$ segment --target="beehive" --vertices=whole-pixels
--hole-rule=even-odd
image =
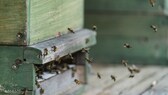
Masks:
[[[37,43],[51,38],[56,37],[62,34],[66,34],[68,32],[67,28],[71,28],[75,30],[80,30],[83,26],[83,0],[1,0],[0,3],[0,44],[9,45],[29,45]]]

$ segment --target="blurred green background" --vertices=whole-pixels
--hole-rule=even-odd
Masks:
[[[167,34],[168,28],[168,20],[167,13],[168,0],[156,0],[156,3],[154,7],[151,6],[149,0],[85,0],[85,27],[90,28],[94,25],[98,26],[97,37],[97,45],[91,48],[91,57],[93,57],[95,62],[98,63],[121,63],[121,60],[128,60],[130,64],[131,63],[136,64],[167,64],[168,50],[167,46],[168,44],[167,40],[168,40]],[[123,47],[124,42],[125,43],[129,43],[133,48],[129,49]],[[158,28],[158,32],[154,32],[152,28],[149,26],[154,25]]]

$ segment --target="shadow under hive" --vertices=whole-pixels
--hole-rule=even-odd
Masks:
[[[87,63],[85,59],[89,54],[82,52],[82,49],[94,45],[96,42],[96,32],[87,29],[83,29],[83,0],[68,0],[64,1],[42,0],[26,0],[28,1],[16,0],[11,1],[9,0],[1,0],[0,3],[0,45],[0,69],[2,70],[0,73],[0,95],[53,95],[60,94],[69,90],[77,87],[73,79],[77,79],[86,84],[86,69]],[[68,28],[72,29],[74,33],[68,32]]]

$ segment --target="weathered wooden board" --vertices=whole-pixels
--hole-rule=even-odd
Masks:
[[[83,0],[56,0],[58,1],[50,0],[29,0],[25,1],[21,0],[1,0],[0,3],[0,44],[17,45],[29,45],[53,38],[63,34],[67,34],[69,32],[66,28],[71,28],[74,30],[78,30],[82,28],[83,26]]]
[[[90,27],[95,24],[98,28],[98,35],[97,39],[98,41],[97,45],[92,48],[91,54],[96,60],[96,62],[103,62],[110,63],[108,62],[116,63],[120,62],[122,59],[126,59],[133,63],[142,63],[142,61],[144,65],[146,63],[157,64],[167,64],[166,60],[167,56],[167,34],[166,32],[168,28],[167,27],[168,23],[167,22],[167,18],[166,16],[154,15],[142,15],[124,14],[126,15],[118,14],[96,14],[92,13],[94,14],[88,14],[84,17],[86,17],[86,22],[85,27]],[[158,32],[154,32],[150,27],[152,25],[156,25],[158,30]],[[125,43],[129,43],[132,47],[131,49],[124,48],[123,45]]]
[[[156,0],[155,6],[153,8],[150,4],[149,0],[128,0],[130,1],[122,0],[86,0],[86,12],[93,12],[91,13],[98,12],[104,12],[102,13],[108,12],[106,13],[115,12],[125,12],[123,11],[128,12],[138,12],[155,13],[162,13],[167,11],[166,7],[168,6],[167,0]]]
[[[143,66],[139,69],[141,69],[141,72],[137,74],[136,73],[134,78],[128,78],[129,74],[128,76],[129,71],[123,71],[124,69],[127,70],[127,68],[123,66],[119,65],[115,66],[116,65],[106,65],[102,64],[100,65],[93,65],[94,73],[98,72],[101,73],[102,73],[102,79],[98,79],[96,74],[90,74],[89,77],[89,82],[85,91],[86,92],[81,95],[163,95],[167,95],[168,93],[166,89],[167,89],[166,87],[168,86],[167,81],[167,74],[168,70],[167,67],[157,66]],[[114,81],[110,79],[110,75],[112,74],[116,74],[116,77],[119,77],[116,82],[112,82]],[[157,80],[155,81],[157,81],[156,85],[153,88],[149,89],[151,86],[153,81]],[[124,77],[122,79],[122,76],[126,76]],[[147,88],[149,90],[146,90]],[[117,74],[118,73],[120,74]],[[108,81],[110,82],[107,82]]]

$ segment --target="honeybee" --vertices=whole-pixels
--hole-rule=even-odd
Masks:
[[[153,8],[155,6],[155,2],[157,1],[154,0],[149,0],[150,3]]]
[[[44,89],[42,88],[40,88],[40,95],[44,94]]]
[[[156,79],[155,81],[152,82],[151,87],[154,87],[157,83]]]
[[[127,67],[130,73],[133,74],[133,68],[131,67]]]
[[[19,32],[18,34],[17,32],[17,38],[21,39],[23,35],[23,34]]]
[[[122,60],[122,64],[126,67],[128,66],[128,64],[126,60]]]
[[[82,52],[90,54],[89,53],[89,49],[83,48],[82,47]]]
[[[40,89],[40,85],[38,81],[36,79],[35,83],[38,89],[39,87]]]
[[[134,78],[134,76],[136,75],[132,74],[128,77],[130,78]]]
[[[90,59],[89,58],[85,58],[86,61],[91,64],[92,63],[94,62]]]
[[[51,49],[52,51],[56,52],[57,48],[56,46],[52,46]]]
[[[72,33],[75,33],[73,29],[69,28],[68,27],[68,31]]]
[[[97,26],[93,25],[92,29],[95,31],[97,30]]]
[[[125,43],[124,46],[126,48],[133,48],[127,43]]]
[[[76,79],[75,79],[74,82],[78,85],[82,83],[78,80]]]
[[[48,49],[46,47],[44,50],[44,55],[43,53],[44,56],[48,55]]]
[[[72,55],[72,54],[69,53],[68,56],[71,58],[69,59],[74,59]]]
[[[101,79],[101,75],[98,73],[97,72],[97,76],[100,80]]]
[[[133,70],[132,68],[133,72],[138,73],[140,72],[140,69],[134,65],[132,65]]]
[[[149,26],[155,31],[153,32],[157,32],[158,30],[156,26],[154,25]]]
[[[21,95],[27,95],[28,91],[28,89],[24,88],[22,91]]]
[[[116,77],[112,75],[111,74],[111,79],[115,81],[116,81]]]

